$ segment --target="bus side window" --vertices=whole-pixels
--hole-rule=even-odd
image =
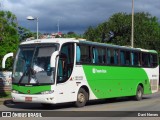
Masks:
[[[111,53],[110,49],[107,49],[107,64],[111,64]]]
[[[90,50],[90,46],[83,45],[85,46],[80,45],[81,56],[80,59],[81,57],[80,62],[85,63],[90,63],[91,61]]]
[[[135,64],[135,53],[133,51],[131,54],[131,65],[134,66]]]
[[[97,49],[93,47],[92,50],[93,54],[93,58],[92,62],[94,63],[98,63],[98,53]]]
[[[126,65],[131,65],[130,59],[131,61],[131,56],[130,51],[126,51],[125,55],[126,61]]]
[[[76,46],[76,62],[79,63],[81,58],[81,55],[80,46]]]
[[[105,50],[103,48],[99,48],[97,49],[98,51],[98,63],[103,64],[105,63],[105,56],[104,58],[105,54]]]
[[[95,48],[92,48],[92,63],[95,63]]]
[[[118,63],[118,50],[114,50],[114,64],[117,65]]]
[[[131,65],[134,66],[140,66],[140,57],[138,52],[132,52],[131,55]]]
[[[127,66],[131,65],[131,56],[130,51],[125,51],[121,50],[120,53],[120,61],[121,65],[127,65]]]
[[[151,67],[150,62],[150,60],[149,53],[142,53],[142,66],[145,67]]]
[[[99,64],[105,64],[106,59],[105,58],[105,49],[103,48],[97,48],[93,47],[92,50],[92,55],[93,53],[92,57],[93,55],[92,63]]]
[[[125,61],[125,52],[124,51],[120,51],[120,61],[121,65],[125,65],[126,64]]]
[[[151,67],[156,67],[158,65],[158,61],[157,56],[156,54],[150,54],[150,57]]]

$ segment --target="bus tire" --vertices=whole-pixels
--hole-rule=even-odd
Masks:
[[[134,96],[135,100],[139,101],[142,100],[143,92],[143,87],[139,85],[138,85],[135,97]]]
[[[75,103],[76,108],[77,107],[81,107],[85,106],[87,101],[88,101],[88,93],[82,88],[80,88],[78,93],[77,96],[77,101]]]

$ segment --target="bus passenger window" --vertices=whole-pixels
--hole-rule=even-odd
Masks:
[[[118,63],[118,50],[114,50],[114,64],[117,65]]]
[[[98,63],[98,52],[96,48],[92,48],[93,56],[93,58],[92,63]]]
[[[126,59],[126,65],[131,65],[131,61],[130,63],[131,58],[130,51],[126,51],[125,57]]]
[[[80,46],[77,46],[76,49],[76,62],[78,62],[79,64],[81,57],[81,55]]]
[[[82,63],[90,63],[91,62],[90,55],[90,47],[88,46],[84,46],[80,45],[80,54],[81,52],[80,61]]]
[[[105,59],[105,50],[102,48],[98,48],[98,58],[99,62],[97,63],[104,64],[106,60]]]
[[[150,57],[151,67],[156,67],[158,64],[158,59],[156,58],[158,58],[156,54],[151,54]]]
[[[118,63],[118,50],[109,48],[107,50],[107,64],[117,65]]]
[[[131,65],[131,56],[130,51],[122,51],[121,49],[120,55],[120,59],[121,63],[120,61],[121,65],[127,65],[127,66]]]
[[[125,51],[121,51],[120,54],[120,61],[121,65],[125,65],[126,64],[125,61]]]
[[[140,66],[140,54],[137,52],[132,52],[131,55],[131,65],[134,66]]]
[[[110,49],[107,49],[107,64],[111,64],[111,53]]]
[[[93,54],[93,58],[92,62],[98,64],[104,64],[105,62],[105,50],[102,48],[94,48],[94,46],[92,50]]]
[[[150,60],[149,53],[142,53],[142,66],[147,67],[151,67],[150,62]]]

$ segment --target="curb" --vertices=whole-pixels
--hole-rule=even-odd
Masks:
[[[9,100],[13,100],[11,98],[7,99],[4,98],[0,98],[0,102],[3,102]]]

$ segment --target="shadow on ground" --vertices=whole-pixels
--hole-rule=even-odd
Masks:
[[[74,108],[74,106],[75,108],[74,103],[70,103],[56,104],[55,105],[47,104],[44,105],[36,103],[15,103],[11,101],[13,100],[6,100],[5,102],[4,100],[4,105],[10,108],[20,109],[31,110],[58,110],[62,109],[64,110],[70,108]],[[121,98],[114,98],[99,100],[93,100],[88,102],[86,106],[100,105],[113,103],[114,105],[114,103],[123,102],[130,101],[134,101],[133,98],[129,97],[123,97]],[[150,99],[150,97],[145,97],[142,99]]]

